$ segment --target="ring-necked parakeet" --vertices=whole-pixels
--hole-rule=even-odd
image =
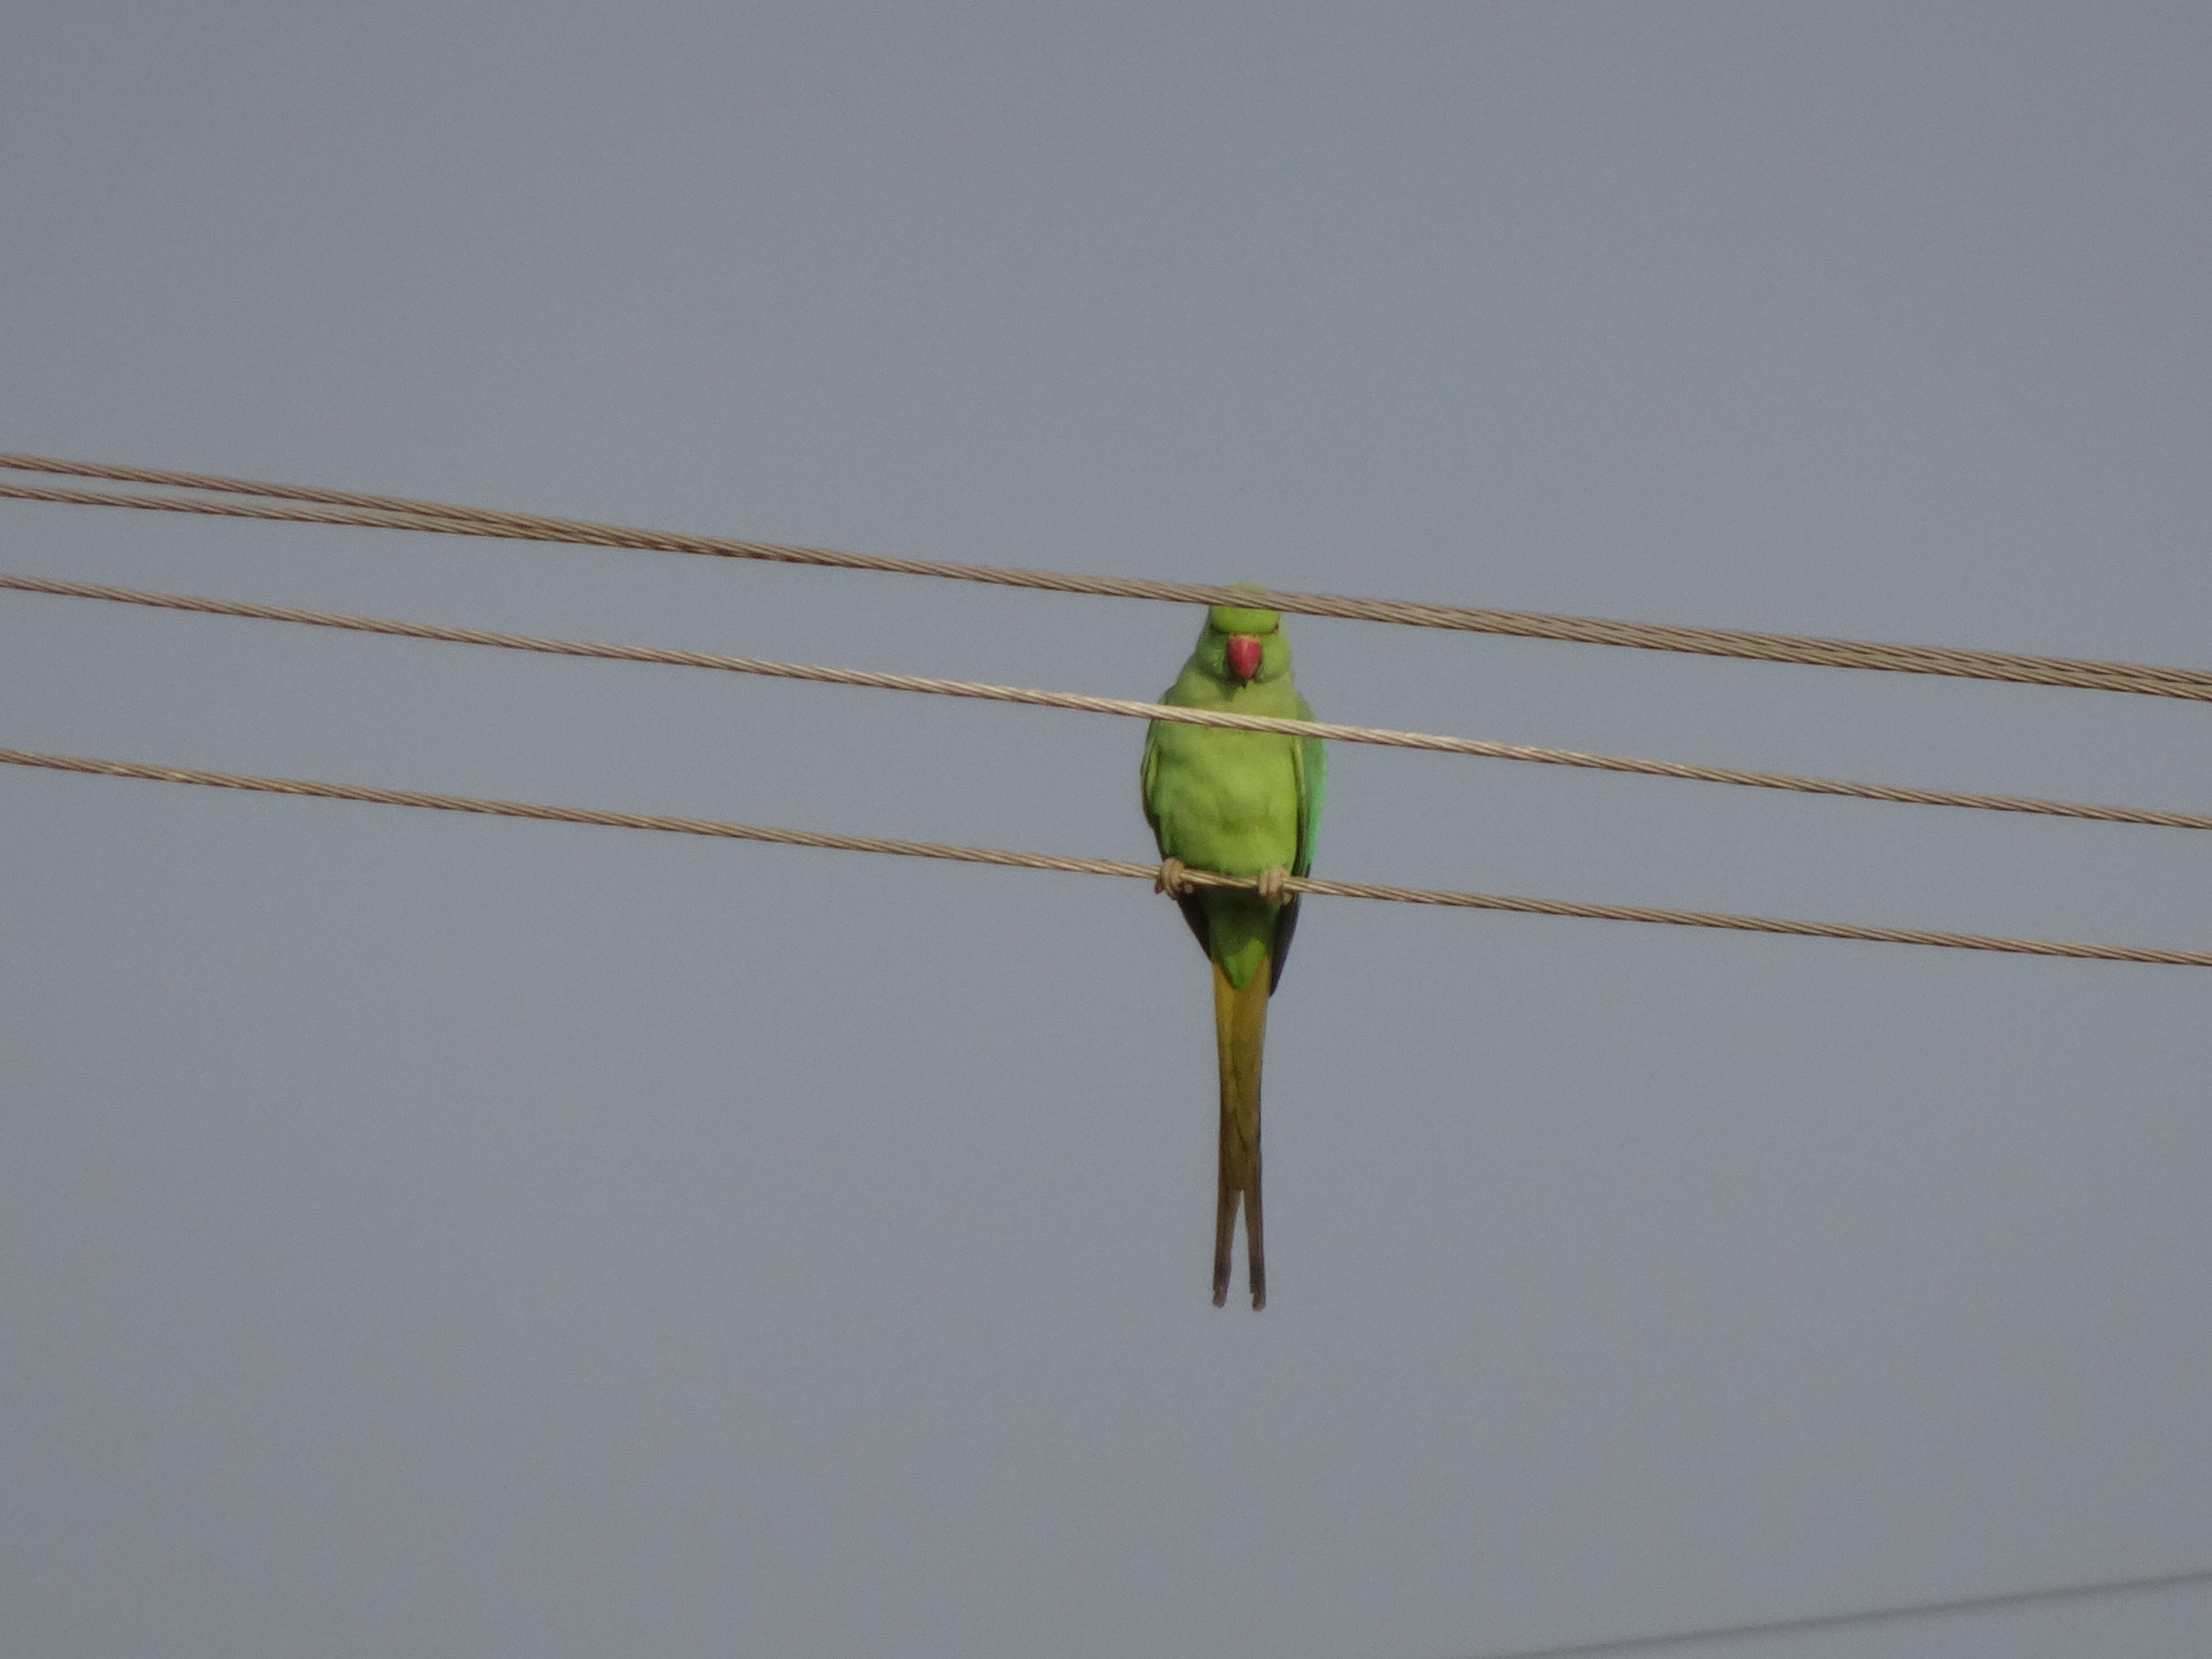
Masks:
[[[1219,1144],[1213,1294],[1217,1307],[1226,1302],[1237,1204],[1244,1205],[1252,1306],[1263,1308],[1266,1298],[1261,1176],[1261,1073],[1267,1001],[1279,979],[1297,918],[1298,900],[1274,887],[1283,874],[1309,875],[1324,793],[1325,750],[1321,740],[1154,721],[1148,729],[1141,773],[1144,808],[1162,854],[1164,880],[1212,963],[1219,1075]],[[1310,720],[1313,714],[1292,682],[1290,647],[1276,611],[1218,605],[1210,611],[1194,650],[1161,702],[1172,705]],[[1177,864],[1261,879],[1273,893],[1206,888],[1176,890]]]

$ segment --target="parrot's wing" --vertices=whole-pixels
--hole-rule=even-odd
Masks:
[[[1165,849],[1161,836],[1161,823],[1155,797],[1156,781],[1160,757],[1156,724],[1148,721],[1140,767],[1140,787],[1143,812],[1164,858]]]
[[[1310,874],[1326,783],[1326,745],[1317,738],[1297,739],[1292,747],[1293,774],[1297,792],[1297,839],[1291,873],[1301,878]],[[1300,900],[1295,894],[1285,902],[1279,913],[1271,957],[1270,994],[1279,984],[1298,920]],[[1299,718],[1311,720],[1312,714],[1301,700]]]
[[[1146,744],[1140,766],[1140,781],[1143,811],[1164,860],[1168,854],[1155,798],[1155,787],[1160,757],[1157,738],[1158,725],[1148,723]],[[1203,951],[1212,955],[1210,928],[1205,909],[1197,896],[1187,894],[1177,898],[1183,918]]]
[[[1298,829],[1297,857],[1291,873],[1302,877],[1310,875],[1326,791],[1326,744],[1317,738],[1297,739],[1292,755],[1298,795]],[[1299,718],[1312,719],[1309,710]]]

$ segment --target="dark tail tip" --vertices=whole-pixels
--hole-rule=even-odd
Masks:
[[[1254,1310],[1266,1307],[1267,1283],[1260,1175],[1255,1147],[1251,1182],[1246,1193],[1244,1206],[1247,1238],[1249,1281]]]
[[[1218,1189],[1215,1247],[1212,1275],[1212,1301],[1216,1307],[1224,1306],[1231,1276],[1231,1259],[1237,1203],[1240,1194],[1235,1188],[1223,1186]]]

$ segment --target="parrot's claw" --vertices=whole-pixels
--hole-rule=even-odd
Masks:
[[[1258,896],[1269,902],[1279,902],[1285,900],[1289,873],[1285,866],[1271,866],[1256,878],[1255,890]]]
[[[1194,890],[1186,875],[1187,866],[1183,861],[1171,856],[1164,856],[1155,880],[1155,891],[1181,900]]]

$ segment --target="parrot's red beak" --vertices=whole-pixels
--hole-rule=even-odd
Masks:
[[[1249,683],[1259,672],[1262,659],[1262,641],[1256,635],[1237,634],[1230,636],[1226,644],[1226,659],[1228,668],[1239,683]]]

